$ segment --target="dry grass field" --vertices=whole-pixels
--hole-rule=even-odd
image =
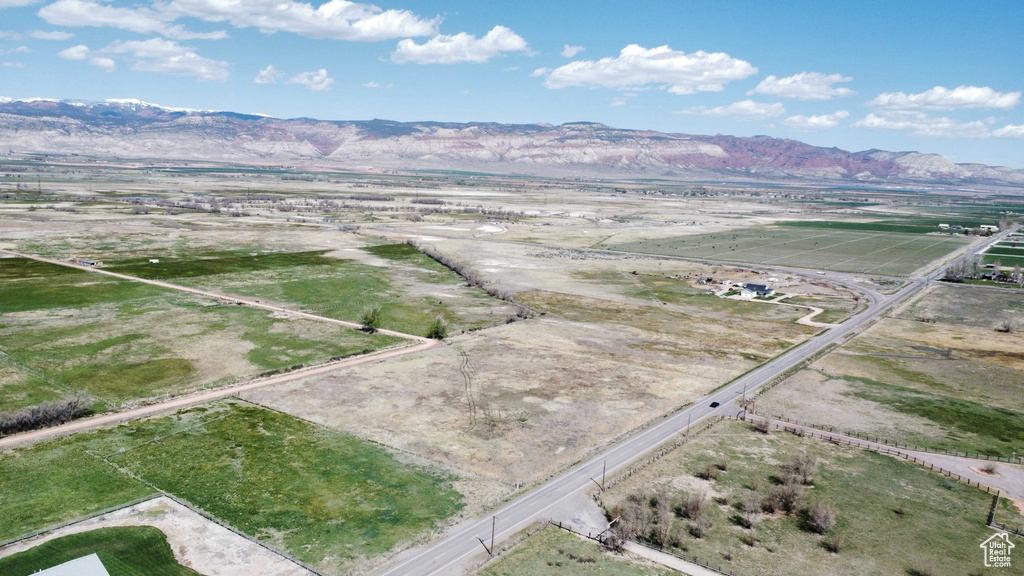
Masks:
[[[630,431],[691,402],[826,328],[797,324],[811,306],[825,309],[818,322],[839,322],[865,305],[855,286],[879,290],[882,275],[903,275],[966,244],[964,240],[907,230],[859,230],[865,221],[908,217],[905,207],[878,203],[862,210],[844,203],[779,201],[737,188],[707,197],[654,194],[660,183],[621,185],[520,178],[453,180],[436,174],[321,175],[304,182],[263,174],[109,170],[77,175],[54,171],[36,192],[0,182],[0,247],[57,258],[96,258],[110,268],[353,321],[370,304],[385,307],[385,327],[421,334],[437,315],[452,326],[442,347],[247,392],[242,399],[328,428],[302,423],[288,440],[301,443],[341,433],[384,445],[390,455],[443,473],[459,505],[443,511],[452,520],[484,511],[519,488],[537,483]],[[0,331],[0,409],[24,407],[78,387],[111,404],[250,377],[258,372],[331,357],[371,337],[306,321],[159,291],[136,294],[120,285],[108,300],[87,300],[96,290],[85,277],[70,279],[67,306],[2,310]],[[758,400],[762,411],[779,410],[797,418],[942,445],[979,447],[1000,454],[1013,449],[1023,407],[1021,335],[994,332],[992,318],[1020,314],[1020,306],[994,296],[982,303],[936,289]],[[178,485],[216,514],[241,522],[252,515],[242,508],[219,507],[217,490],[194,482],[186,467],[153,446],[125,456],[122,464],[145,476]],[[295,542],[285,519],[247,529],[337,574],[356,564],[321,560],[324,553],[343,555],[344,542],[315,527]],[[716,298],[722,280],[770,284],[797,306]],[[49,500],[44,513],[26,509],[13,534],[81,512]],[[458,262],[478,280],[469,282],[402,243],[411,239]],[[835,454],[845,472],[884,475],[888,462]],[[359,566],[373,566],[382,550],[408,546],[411,530],[357,553]],[[745,436],[734,448],[744,459],[795,446],[758,446]],[[181,450],[214,454],[224,451],[197,432]],[[710,236],[735,238],[736,263],[714,263],[724,254]],[[801,561],[818,559],[823,551],[796,538]],[[849,224],[824,243],[819,221]],[[979,433],[977,423],[995,414],[1000,434]],[[766,229],[791,245],[781,252],[763,242]],[[635,247],[672,246],[635,255],[606,249]],[[953,415],[933,409],[950,398],[962,403]],[[68,456],[54,453],[46,465],[58,468]],[[1003,385],[979,389],[978,376]],[[853,273],[817,275],[819,267]],[[102,505],[128,499],[114,493]]]
[[[757,411],[767,414],[778,414],[804,422],[822,424],[917,445],[1006,456],[1019,455],[1024,444],[1024,337],[1020,332],[1005,333],[994,330],[996,323],[1005,318],[1024,323],[1020,300],[996,290],[938,285],[834,352],[822,358],[757,400]]]
[[[603,496],[603,504],[627,526],[646,525],[639,537],[657,539],[664,535],[672,548],[735,574],[777,576],[932,574],[971,574],[982,565],[977,546],[993,532],[985,524],[992,496],[900,459],[782,432],[763,435],[744,422],[725,420],[614,487]],[[796,495],[791,510],[764,507],[787,485],[784,479],[797,461],[811,462],[790,490]],[[816,531],[812,509],[817,505],[831,509],[833,522],[827,529]]]

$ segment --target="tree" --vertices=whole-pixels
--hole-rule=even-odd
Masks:
[[[980,255],[973,255],[958,260],[951,264],[946,270],[944,276],[945,280],[953,282],[962,282],[967,279],[972,279],[976,278],[980,275],[982,258]]]
[[[371,333],[376,332],[381,326],[383,318],[383,311],[381,305],[372,305],[364,308],[361,314],[360,319],[364,331]]]

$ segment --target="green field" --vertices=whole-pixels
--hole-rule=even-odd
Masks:
[[[76,436],[72,439],[62,439],[26,448],[0,452],[0,523],[0,540],[4,540],[153,494],[155,490],[115,469],[98,458],[87,453],[82,442],[86,437],[96,438],[95,434]]]
[[[21,450],[0,453],[0,535],[0,540],[153,493],[146,483],[185,500],[233,526],[314,565],[335,571],[355,560],[381,553],[425,530],[462,509],[462,496],[451,487],[453,476],[405,464],[380,446],[279,413],[241,402],[220,402],[161,418],[137,421],[109,430],[91,432]]]
[[[284,253],[268,253],[257,251],[200,252],[183,255],[155,253],[147,258],[105,259],[105,265],[109,270],[150,279],[159,279],[187,286],[221,291],[260,299],[342,320],[358,321],[364,308],[380,305],[384,311],[383,327],[412,334],[424,334],[435,317],[442,316],[457,330],[476,328],[504,320],[505,306],[476,288],[467,287],[456,274],[405,243],[366,247],[366,252],[387,262],[387,266],[374,266],[354,260],[326,256],[327,251]],[[438,298],[435,293],[443,290],[445,296]],[[159,259],[159,263],[150,263],[149,258]]]
[[[992,496],[902,460],[786,433],[759,434],[747,423],[727,420],[612,488],[603,498],[608,509],[616,509],[631,497],[657,518],[656,505],[663,497],[681,503],[685,495],[706,498],[705,517],[710,521],[700,538],[693,534],[694,521],[673,512],[654,521],[654,534],[662,523],[669,523],[679,551],[740,575],[820,575],[967,574],[980,568],[979,544],[993,533],[985,524]],[[802,453],[819,459],[810,484],[800,486],[802,494],[792,512],[766,512],[758,504],[749,529],[742,523],[744,502],[768,500],[768,494],[782,484],[783,466]],[[835,525],[820,535],[810,528],[809,508],[816,502],[831,505],[835,511]],[[841,538],[838,553],[826,549],[826,543]],[[715,470],[711,480],[697,478],[708,467]]]
[[[368,334],[323,322],[272,317],[266,310],[229,305],[213,299],[20,258],[0,258],[0,411],[10,411],[79,392],[109,408],[134,399],[181,392],[274,371],[375,350],[401,341],[395,337]]]
[[[548,527],[529,537],[511,552],[487,565],[479,572],[479,576],[587,576],[599,574],[609,574],[619,576],[667,576],[678,572],[637,563],[631,563],[626,559],[609,554],[597,543],[583,540],[576,536],[554,527]]]
[[[647,240],[604,246],[614,250],[754,264],[795,266],[804,268],[896,276],[903,276],[965,245],[970,240],[959,236],[931,235],[914,232],[915,226],[877,225],[843,222],[795,222],[788,225],[776,225],[742,229],[720,233]]]
[[[28,550],[0,559],[0,574],[7,576],[28,576],[38,571],[95,553],[111,576],[199,576],[194,570],[178,564],[164,534],[158,529],[148,526],[103,528],[53,539]]]

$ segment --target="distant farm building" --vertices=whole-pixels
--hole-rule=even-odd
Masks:
[[[745,283],[740,295],[743,297],[748,298],[770,296],[774,294],[775,290],[764,285],[761,284]]]
[[[951,225],[947,224],[941,224],[941,223],[937,226],[941,229],[949,229]]]
[[[982,225],[979,227],[981,231],[986,232],[998,232],[999,229],[998,226],[992,225]]]

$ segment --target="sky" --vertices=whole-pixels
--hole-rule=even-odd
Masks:
[[[614,127],[691,134],[768,135],[854,151],[870,149],[940,153],[953,160],[1024,168],[1024,2],[987,0],[813,1],[646,0],[641,2],[521,0],[517,2],[389,0],[375,4],[328,0],[0,0],[0,98],[87,101],[135,99],[168,107],[264,114],[280,118],[523,123],[600,122]]]

